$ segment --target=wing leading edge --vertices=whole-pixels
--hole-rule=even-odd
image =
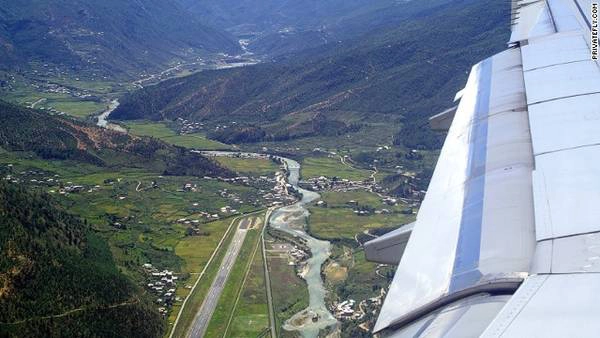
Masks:
[[[374,331],[396,337],[432,336],[467,337],[484,335],[489,337],[534,335],[557,336],[566,332],[578,332],[585,336],[600,330],[600,324],[583,324],[590,314],[600,315],[600,297],[600,256],[600,166],[600,65],[590,59],[589,26],[580,8],[590,8],[592,2],[583,0],[513,1],[513,32],[508,49],[474,66],[457,108],[430,185],[377,322]],[[574,300],[549,312],[552,302],[560,303],[562,297],[570,297]],[[585,300],[586,293],[590,293],[584,305],[577,307],[577,303]],[[569,287],[571,283],[579,289],[574,291]]]

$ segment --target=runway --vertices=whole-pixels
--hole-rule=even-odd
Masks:
[[[238,255],[244,242],[250,223],[251,218],[245,218],[240,221],[233,238],[222,262],[218,272],[214,280],[200,309],[195,316],[190,330],[187,336],[192,338],[202,337],[205,333],[213,313],[218,303],[221,294],[224,288],[230,272],[236,261]]]

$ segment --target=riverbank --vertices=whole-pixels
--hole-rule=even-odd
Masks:
[[[118,99],[113,99],[110,103],[107,109],[103,112],[97,116],[97,126],[113,130],[118,132],[127,133],[127,130],[121,126],[117,124],[111,123],[108,120],[111,113],[118,108],[120,104]]]
[[[320,331],[337,324],[337,321],[327,308],[325,302],[327,292],[321,276],[321,267],[331,254],[331,242],[316,239],[306,232],[307,224],[306,222],[310,214],[306,206],[312,202],[320,198],[320,194],[303,189],[298,186],[300,174],[300,164],[294,160],[282,158],[288,171],[288,183],[302,196],[301,200],[292,205],[283,207],[274,211],[269,222],[271,227],[303,239],[311,252],[311,256],[306,262],[302,276],[306,281],[309,294],[309,306],[286,321],[283,326],[283,330],[297,331],[305,338],[317,338]]]

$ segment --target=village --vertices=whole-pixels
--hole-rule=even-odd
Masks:
[[[330,310],[339,321],[357,321],[366,320],[357,326],[366,332],[370,332],[368,317],[376,316],[377,312],[377,309],[380,309],[386,294],[385,289],[381,289],[378,296],[360,301],[357,306],[355,299],[349,299],[338,303],[330,304]]]
[[[261,176],[256,177],[239,175],[234,177],[203,177],[202,180],[214,180],[230,184],[256,187],[258,192],[254,200],[227,188],[222,188],[217,191],[219,196],[230,203],[215,210],[204,209],[201,203],[192,202],[188,210],[190,216],[178,218],[174,223],[186,226],[186,236],[202,236],[207,235],[201,224],[240,214],[240,207],[247,204],[260,208],[269,207],[278,207],[295,203],[298,197],[292,186],[288,183],[286,170],[282,167],[273,177]],[[158,310],[163,316],[167,316],[174,303],[181,301],[176,295],[178,277],[171,271],[158,269],[149,263],[142,266],[146,276],[146,288],[154,295]],[[42,185],[48,188],[50,193],[73,194],[92,192],[104,188],[99,185],[84,185],[67,182],[54,174],[33,170],[13,174],[12,165],[7,165],[5,171],[10,172],[3,179],[18,183],[26,180],[31,184]],[[307,261],[311,256],[310,251],[299,237],[270,233],[278,237],[277,241],[269,243],[269,252],[287,260],[287,264],[293,267],[299,277],[303,279],[307,268]],[[357,302],[353,299],[347,299],[330,305],[330,311],[339,320],[352,320],[357,321],[366,320],[369,313],[380,307],[384,294]],[[371,180],[359,181],[330,178],[322,176],[301,182],[304,187],[317,191],[333,191],[340,192],[358,190],[372,191],[380,190],[379,186]],[[379,193],[382,203],[390,207],[377,210],[362,207],[358,201],[350,200],[345,203],[354,209],[354,213],[360,216],[391,213],[393,207],[401,203],[405,205],[407,201],[417,203],[416,201],[387,196]],[[176,192],[190,194],[203,192],[199,181],[183,182]],[[135,189],[140,192],[158,187],[162,177],[142,186],[141,181]],[[128,219],[113,219],[111,226],[124,230],[127,226]],[[121,178],[105,179],[104,184],[109,187],[121,182]],[[266,159],[278,160],[267,155],[248,155],[240,154],[236,156],[259,156]],[[320,200],[315,203],[320,207],[327,207],[327,202]],[[126,199],[126,195],[118,194],[114,197],[118,200]],[[368,330],[368,321],[363,326]],[[412,209],[405,211],[413,213]]]
[[[407,207],[401,213],[411,214],[418,208],[423,193],[415,190],[411,198],[394,197],[385,195],[385,190],[375,183],[369,180],[361,181],[353,181],[346,179],[338,179],[321,176],[321,177],[309,179],[301,182],[301,186],[306,189],[318,192],[346,192],[362,190],[372,192],[376,194],[380,197],[382,203],[389,206],[390,208],[375,209],[370,207],[359,205],[359,201],[349,200],[345,203],[354,209],[353,212],[359,216],[368,216],[374,214],[389,214],[394,212],[391,208],[401,204]],[[322,200],[316,201],[316,206],[324,208],[328,207],[327,202]]]
[[[166,316],[174,303],[182,300],[175,295],[177,285],[178,277],[174,275],[173,271],[165,270],[161,271],[149,263],[143,265],[147,280],[146,288],[156,297],[155,302],[159,305],[158,310],[161,315]]]

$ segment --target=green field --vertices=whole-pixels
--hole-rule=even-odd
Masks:
[[[231,222],[231,217],[211,222],[203,218],[200,212],[218,213],[221,206],[230,205],[243,212],[253,212],[256,208],[249,203],[237,204],[220,193],[224,188],[245,200],[256,200],[256,191],[250,187],[230,184],[214,180],[206,180],[194,177],[161,176],[157,173],[136,169],[115,170],[65,161],[47,161],[9,152],[0,152],[0,170],[9,170],[19,177],[20,173],[34,170],[39,173],[21,179],[28,181],[32,178],[53,177],[65,185],[81,185],[85,187],[82,192],[58,195],[59,187],[45,186],[37,188],[51,193],[70,212],[81,216],[108,242],[116,263],[124,273],[140,284],[144,284],[144,274],[141,268],[142,264],[150,263],[160,269],[169,269],[179,273],[180,280],[175,295],[184,299],[190,291],[183,286],[193,284],[217,246]],[[193,299],[197,305],[201,303],[219,265],[211,265],[196,291]],[[200,236],[186,236],[187,225],[176,222],[179,218],[196,219],[201,222],[197,225],[204,234]],[[176,302],[167,321],[172,324],[182,302]],[[187,183],[197,185],[197,191],[183,191],[182,186]],[[117,221],[123,225],[119,227],[111,225]],[[196,306],[190,315],[195,313]]]
[[[34,103],[36,103],[34,108],[49,110],[53,108],[59,111],[78,118],[84,118],[92,114],[98,113],[104,110],[108,106],[104,103],[99,101],[94,101],[76,98],[67,94],[55,93],[45,93],[24,91],[22,92],[12,93],[2,98],[28,107]]]
[[[407,223],[409,218],[401,214],[361,216],[355,215],[351,209],[344,208],[334,209],[328,209],[317,208],[311,209],[310,224],[310,232],[317,237],[323,239],[334,240],[343,238],[348,239],[353,239],[355,235],[367,230],[371,229],[401,225]]]
[[[215,160],[224,166],[236,172],[243,174],[256,175],[273,176],[279,169],[279,165],[267,159],[247,158],[223,157],[215,157]]]
[[[327,202],[329,208],[348,208],[348,202],[352,200],[356,201],[360,205],[368,206],[377,209],[387,209],[391,211],[403,211],[408,207],[402,203],[395,206],[391,206],[384,203],[381,197],[374,193],[362,190],[356,190],[358,191],[336,192],[321,192],[321,200]]]
[[[301,174],[303,179],[313,178],[322,176],[329,177],[337,177],[341,179],[345,179],[357,181],[361,181],[370,178],[371,172],[367,170],[355,168],[347,164],[343,164],[339,158],[335,157],[334,158],[328,157],[307,157],[302,162],[302,167]]]
[[[270,274],[272,291],[273,305],[275,316],[277,335],[279,337],[296,337],[298,332],[290,332],[283,330],[282,325],[295,314],[309,306],[309,296],[306,282],[297,275],[295,266],[288,264],[289,258],[270,252],[267,252],[267,259]],[[268,250],[270,244],[279,243],[288,243],[265,234],[267,249]]]
[[[367,205],[378,208],[383,207],[391,208],[384,204],[379,196],[373,193],[365,191],[359,190],[361,191],[335,192],[325,192],[321,193],[321,200],[326,201],[329,207],[347,207],[347,202],[352,200],[356,201],[360,205]]]
[[[242,287],[239,300],[233,315],[230,319],[230,325],[226,335],[228,337],[246,337],[251,338],[258,337],[260,333],[264,331],[265,328],[269,326],[268,309],[265,285],[265,280],[262,249],[260,247],[255,255],[247,277]]]
[[[219,247],[212,262],[206,268],[205,273],[189,297],[189,292],[183,295],[189,298],[184,309],[181,309],[181,304],[173,309],[169,318],[169,325],[167,333],[174,329],[173,337],[184,337],[193,320],[196,313],[201,306],[205,296],[208,291],[225,255],[226,251],[232,240],[235,232],[232,226],[232,231],[229,231],[221,247]],[[190,247],[188,242],[178,249],[187,253]],[[182,311],[177,326],[173,328],[172,326],[179,311]],[[199,276],[197,273],[193,279],[189,281],[188,285],[193,285]],[[197,255],[192,254],[194,261],[198,261]],[[202,271],[204,268],[197,267]],[[238,223],[236,220],[234,226]]]
[[[179,135],[172,129],[168,127],[165,123],[144,121],[137,121],[133,122],[128,122],[125,124],[128,130],[132,134],[142,136],[151,136],[172,144],[189,148],[208,150],[223,150],[230,149],[230,146],[208,139],[204,135],[197,133],[193,134]]]
[[[401,213],[408,206],[400,204],[396,206],[389,206],[383,203],[379,197],[372,193],[364,191],[354,191],[352,192],[326,192],[322,194],[322,200],[327,202],[327,208],[313,206],[309,208],[311,214],[309,220],[309,227],[311,234],[319,238],[334,240],[339,239],[354,239],[355,234],[360,234],[366,230],[385,227],[397,226],[409,223],[414,220],[414,215]],[[354,213],[355,208],[346,203],[352,200],[356,201],[360,207],[367,207],[376,210],[388,209],[390,214],[376,214],[373,212],[366,216],[360,216]]]
[[[175,248],[175,253],[184,260],[184,264],[182,268],[182,273],[200,273],[208,261],[210,257],[218,245],[230,224],[233,219],[229,218],[223,220],[207,223],[205,229],[215,235],[208,236],[191,236],[179,241]]]
[[[105,103],[93,101],[84,101],[76,99],[68,98],[63,99],[49,99],[35,107],[43,107],[47,109],[53,108],[57,110],[68,114],[69,115],[80,118],[84,118],[90,116],[90,115],[99,113],[107,108],[107,106]]]

